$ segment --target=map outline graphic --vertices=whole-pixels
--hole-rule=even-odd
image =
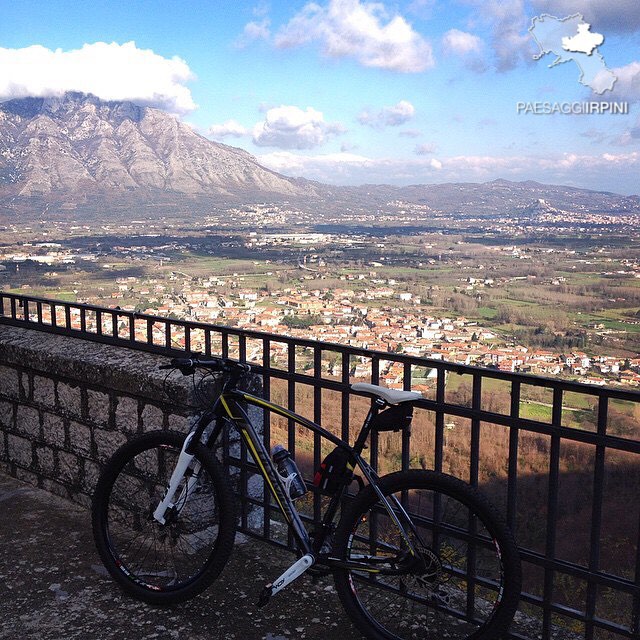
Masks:
[[[600,94],[612,90],[617,80],[617,76],[608,68],[603,57],[598,48],[605,40],[605,35],[591,31],[591,24],[584,20],[583,14],[578,13],[561,18],[547,14],[542,14],[533,18],[529,32],[540,49],[540,53],[534,56],[534,60],[539,60],[549,53],[556,55],[555,59],[548,67],[552,68],[557,65],[572,61],[576,64],[580,73],[578,80],[582,84],[592,89],[593,93]]]

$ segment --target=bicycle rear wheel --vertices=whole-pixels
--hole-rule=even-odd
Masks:
[[[409,470],[388,475],[380,480],[379,487],[385,497],[395,496],[411,519],[411,525],[403,523],[419,557],[410,555],[405,539],[371,486],[358,495],[340,521],[335,536],[334,554],[344,560],[363,562],[369,570],[334,570],[337,590],[345,610],[365,637],[377,640],[495,640],[508,628],[518,604],[521,580],[519,555],[514,540],[495,510],[479,492],[460,480],[440,473],[418,470]],[[403,520],[402,512],[397,507],[393,510]]]
[[[185,476],[196,477],[196,484],[182,504],[179,500],[185,479],[176,492],[176,505],[166,513],[166,524],[159,524],[152,515],[165,492],[186,436],[173,432],[151,432],[138,437],[121,447],[106,464],[97,484],[92,504],[92,520],[95,543],[104,565],[115,580],[129,594],[150,604],[172,604],[189,599],[204,590],[221,572],[232,550],[235,530],[235,516],[231,492],[211,451],[202,446],[196,448],[194,458]]]

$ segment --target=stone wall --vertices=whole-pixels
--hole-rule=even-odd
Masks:
[[[136,434],[155,429],[188,430],[192,404],[191,380],[175,372],[166,380],[167,372],[158,370],[159,364],[166,364],[167,358],[128,349],[98,344],[79,339],[46,334],[37,331],[0,325],[0,469],[18,478],[87,506],[102,464],[121,444]]]

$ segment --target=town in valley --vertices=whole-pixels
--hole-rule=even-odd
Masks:
[[[0,228],[0,286],[3,291],[96,305],[148,314],[344,344],[384,352],[401,353],[496,369],[568,378],[596,385],[640,386],[640,291],[639,214],[622,211],[598,214],[587,211],[567,213],[539,199],[516,215],[455,215],[413,202],[392,199],[369,214],[355,209],[321,215],[289,204],[252,203],[179,219],[170,216],[98,222],[69,215],[45,219],[34,215],[25,223],[5,219]],[[382,372],[386,386],[402,386],[402,367],[389,361]],[[352,377],[367,377],[366,367],[353,363]],[[173,335],[177,347],[184,347],[184,335]],[[204,349],[195,339],[190,348]]]

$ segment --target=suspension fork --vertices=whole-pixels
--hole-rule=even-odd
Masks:
[[[177,489],[193,461],[195,449],[201,440],[206,428],[212,420],[216,421],[212,432],[207,439],[206,446],[210,447],[219,435],[222,429],[222,422],[221,399],[227,390],[234,388],[241,376],[240,372],[235,372],[230,375],[226,376],[219,394],[207,410],[203,412],[192,431],[187,435],[177,462],[164,496],[154,511],[153,518],[161,524],[166,524],[166,512],[177,504],[183,507],[194,489],[201,466],[197,460],[177,500],[173,501]]]
[[[214,419],[219,419],[217,410],[219,405],[218,399],[210,408],[201,415],[196,424],[185,439],[177,462],[170,479],[169,484],[162,499],[157,506],[153,513],[153,518],[161,524],[166,524],[166,512],[178,505],[180,509],[185,505],[196,485],[201,466],[200,462],[193,463],[195,449],[209,423]],[[186,476],[186,481],[178,497],[174,500],[178,487]],[[219,434],[221,426],[216,422],[212,435]],[[186,474],[191,465],[191,472]]]
[[[196,436],[196,431],[192,431],[186,438],[179,456],[178,461],[174,469],[168,486],[162,499],[154,511],[153,518],[161,524],[166,524],[166,512],[177,504],[184,506],[194,488],[197,481],[197,477],[201,467],[200,463],[196,461],[189,476],[176,501],[174,501],[174,497],[180,484],[185,476],[189,467],[192,463],[194,455],[187,452],[192,439]]]

